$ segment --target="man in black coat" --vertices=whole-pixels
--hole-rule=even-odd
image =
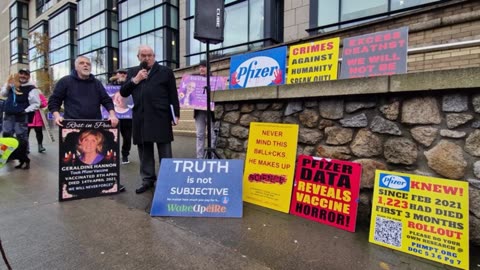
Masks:
[[[160,163],[162,158],[172,158],[172,150],[171,143],[174,139],[172,126],[177,123],[180,115],[180,110],[175,78],[173,71],[168,67],[159,65],[155,60],[155,55],[152,48],[145,45],[140,45],[137,56],[141,66],[129,69],[126,83],[122,85],[120,92],[123,97],[132,96],[134,102],[133,113],[133,144],[137,145],[140,162],[140,175],[142,179],[142,183],[140,187],[136,189],[136,193],[142,193],[153,187],[156,180],[154,146],[156,142]]]

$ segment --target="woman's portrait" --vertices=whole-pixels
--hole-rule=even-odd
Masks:
[[[114,110],[118,113],[126,113],[130,109],[128,105],[128,98],[125,98],[120,95],[120,92],[116,92],[113,96]]]
[[[78,138],[77,149],[80,154],[78,156],[79,160],[85,164],[93,165],[98,163],[104,159],[104,155],[102,154],[104,145],[105,138],[101,131],[95,130],[86,130],[81,132]]]

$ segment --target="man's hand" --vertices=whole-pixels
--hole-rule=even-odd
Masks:
[[[54,119],[55,124],[61,127],[63,127],[62,123],[64,120],[64,119],[60,114],[59,112],[55,112],[53,113]]]
[[[179,121],[179,117],[175,117],[175,120],[172,120],[171,124],[173,125],[171,126],[176,126],[177,125]]]
[[[144,80],[148,78],[148,71],[145,69],[140,69],[137,74],[132,80],[135,84],[137,84]]]
[[[110,121],[112,125],[112,127],[116,127],[118,125],[119,121],[114,112],[113,110],[113,115],[111,112],[109,117],[108,120],[110,120]]]

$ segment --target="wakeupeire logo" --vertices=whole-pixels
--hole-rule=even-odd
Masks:
[[[277,48],[253,53],[231,57],[230,74],[230,88],[233,89],[261,86],[276,85],[280,85],[285,83],[285,70],[286,54],[287,46]]]
[[[379,179],[380,181],[380,187],[393,189],[405,191],[409,191],[410,185],[410,178],[405,176],[401,176],[389,174],[380,173]]]

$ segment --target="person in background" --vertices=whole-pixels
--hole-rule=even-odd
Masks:
[[[37,110],[40,106],[39,91],[35,85],[29,81],[30,79],[30,71],[27,69],[20,69],[18,73],[10,77],[6,85],[1,88],[0,95],[7,98],[4,107],[3,132],[3,136],[7,137],[15,135],[18,139],[24,140],[28,142],[28,129],[27,125],[29,121],[29,115],[33,116],[33,112]]]
[[[70,75],[65,76],[56,83],[54,90],[48,101],[48,109],[53,114],[55,125],[62,126],[63,119],[96,119],[101,120],[102,116],[100,106],[104,106],[109,113],[109,119],[113,127],[118,126],[118,119],[115,114],[113,101],[107,93],[102,83],[91,74],[91,63],[90,59],[84,56],[78,56],[75,60],[75,68]],[[64,104],[64,117],[59,112],[62,104]],[[125,191],[124,186],[120,184],[119,191]]]
[[[38,148],[38,152],[41,153],[45,152],[46,150],[43,145],[43,129],[44,123],[40,113],[42,113],[39,109],[35,111],[32,121],[28,124],[28,136],[30,135],[30,131],[33,129],[35,131]],[[40,108],[44,108],[47,107],[47,100],[45,96],[39,90],[39,94],[41,105],[40,103]]]
[[[196,130],[196,157],[200,159],[205,158],[205,144],[207,127],[207,123],[208,117],[210,117],[211,123],[211,145],[213,149],[215,146],[216,138],[216,134],[214,130],[214,117],[213,112],[208,113],[206,110],[202,110],[194,109],[194,115]],[[207,74],[206,60],[202,60],[199,64],[199,76],[206,76]]]
[[[131,149],[132,133],[132,118],[120,118],[119,121],[120,123],[119,127],[120,133],[122,137],[122,143],[121,152],[122,156],[121,160],[121,164],[127,164],[131,162],[128,157]],[[111,79],[110,77],[110,81],[112,85],[117,85],[121,86],[126,82],[127,76],[127,69],[119,69]],[[115,106],[115,110],[120,113],[125,110],[129,109],[127,105],[127,99],[121,96],[119,91],[114,96],[113,101]]]
[[[123,97],[127,97],[132,94],[134,103],[132,123],[133,125],[133,143],[137,145],[140,161],[140,174],[142,182],[141,186],[135,190],[137,194],[142,193],[153,187],[156,180],[156,176],[154,150],[154,144],[156,144],[159,156],[159,164],[163,158],[172,158],[172,148],[171,143],[174,139],[172,126],[177,123],[180,115],[180,110],[175,77],[173,72],[169,67],[160,65],[155,60],[155,54],[152,48],[146,45],[141,45],[138,50],[137,57],[140,63],[140,66],[129,69],[126,83],[122,85],[120,92]],[[172,115],[171,107],[175,115]]]

